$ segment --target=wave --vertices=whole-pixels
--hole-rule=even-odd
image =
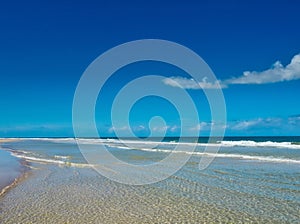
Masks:
[[[289,163],[300,164],[300,160],[293,159],[287,158],[278,158],[270,156],[257,156],[241,154],[222,153],[218,153],[198,152],[194,152],[175,150],[177,151],[173,150],[154,148],[132,148],[124,146],[121,146],[117,148],[132,150],[136,150],[152,152],[173,153],[183,153],[193,155],[222,158],[233,158],[247,160],[255,160],[267,162],[285,163]]]
[[[300,160],[293,159],[287,158],[278,158],[270,156],[259,156],[239,154],[214,153],[202,152],[193,152],[176,150],[176,151],[172,150],[155,148],[132,148],[124,146],[113,146],[122,149],[133,150],[137,150],[151,152],[170,153],[187,154],[199,156],[203,156],[219,158],[232,158],[245,160],[249,160],[253,161],[253,160],[265,162],[281,163],[285,163],[300,164]],[[65,166],[88,168],[92,168],[98,166],[95,164],[77,163],[69,162],[64,160],[52,159],[41,158],[32,156],[22,155],[18,153],[12,153],[13,156],[27,160],[27,161],[40,163],[55,164]],[[66,156],[55,156],[54,158],[64,157],[61,159],[64,159],[68,157]]]
[[[60,159],[67,160],[71,158],[71,156],[66,156],[58,155],[54,155],[55,160],[56,159]]]
[[[270,141],[260,142],[251,141],[247,140],[248,141],[242,140],[240,141],[220,141],[221,146],[226,147],[232,147],[236,146],[247,147],[270,147],[281,148],[296,149],[300,149],[300,145],[296,144],[295,144],[292,142],[274,142]]]
[[[147,140],[148,141],[142,140],[133,140],[113,139],[109,138],[105,139],[98,139],[76,138],[78,139],[72,138],[68,138],[66,139],[45,139],[45,140],[54,142],[67,143],[71,143],[71,142],[75,143],[77,142],[83,144],[107,144],[109,145],[114,143],[117,144],[123,143],[126,144],[132,144],[155,145],[172,145],[170,146],[179,145],[194,146],[207,147],[211,146],[228,147],[271,147],[289,149],[300,149],[300,144],[296,144],[292,142],[275,142],[271,141],[259,142],[247,140],[233,141],[219,141],[215,143],[203,143],[187,142],[163,141],[163,142]]]
[[[95,167],[95,165],[93,164],[80,163],[76,163],[70,162],[65,160],[69,156],[54,156],[54,158],[60,158],[64,160],[62,160],[45,158],[41,158],[32,156],[29,156],[22,154],[21,155],[22,151],[17,151],[19,152],[11,152],[13,156],[24,159],[30,162],[45,163],[50,164],[54,164],[66,166],[77,167]]]
[[[95,144],[95,142],[99,143],[104,144],[112,148],[117,148],[127,150],[136,150],[152,152],[171,153],[182,153],[199,156],[215,157],[220,158],[233,158],[247,160],[253,160],[269,162],[282,163],[287,163],[300,164],[300,160],[282,157],[264,156],[256,155],[252,155],[229,153],[221,153],[199,152],[195,151],[193,152],[181,150],[175,150],[157,147],[153,148],[151,144],[156,143],[151,141],[134,141],[130,140],[129,143],[138,143],[134,148],[133,145],[120,144],[124,142],[128,143],[128,141],[121,141],[117,139],[80,139],[79,141],[83,140],[83,143]],[[82,167],[94,167],[100,164],[75,163],[68,161],[71,157],[67,155],[55,155],[50,158],[44,158],[34,155],[27,151],[15,150],[9,149],[13,156],[24,159],[31,162],[54,164],[65,166]],[[265,142],[243,141],[222,141],[216,144],[206,143],[196,143],[198,144],[211,146],[212,145],[221,145],[225,147],[243,146],[250,147],[275,147],[286,148],[287,146],[292,147],[299,147],[299,145],[294,145],[288,142]],[[192,143],[161,142],[157,142],[163,145],[172,145],[176,146],[178,144],[194,144]],[[61,140],[55,139],[56,142]],[[65,141],[67,140],[63,139],[60,141]],[[67,139],[68,142],[72,139]],[[72,141],[76,142],[74,138]]]
[[[246,140],[236,141],[219,141],[215,143],[203,143],[181,142],[176,142],[172,141],[168,142],[143,141],[137,140],[119,140],[115,139],[103,140],[93,140],[91,141],[87,139],[83,140],[80,139],[79,142],[82,143],[88,142],[91,143],[96,143],[96,142],[104,144],[111,144],[115,143],[118,144],[122,143],[127,144],[135,144],[152,145],[150,144],[159,145],[169,145],[174,146],[178,145],[191,146],[210,147],[208,146],[219,147],[270,147],[274,148],[293,149],[300,149],[300,144],[296,144],[292,142],[271,142],[273,141],[258,142]]]
[[[211,146],[228,147],[228,148],[235,147],[258,148],[256,147],[265,148],[292,149],[300,149],[300,145],[289,142],[276,142],[270,141],[258,142],[249,140],[229,141],[219,141],[215,143],[203,143],[181,142],[176,142],[172,141],[166,142],[162,142],[146,140],[127,140],[110,138],[104,139],[75,138],[30,138],[29,140],[48,141],[53,142],[74,144],[78,143],[83,144],[93,144],[91,145],[103,144],[109,147],[123,149],[136,150],[140,150],[152,152],[173,153],[185,153],[194,155],[214,157],[232,158],[248,160],[254,160],[270,162],[285,163],[293,163],[300,164],[300,160],[283,157],[273,157],[272,155],[264,156],[258,155],[236,154],[232,152],[230,153],[223,153],[195,152],[172,150],[174,148],[178,145],[207,147]],[[42,158],[34,156],[25,151],[21,153],[18,149],[19,153],[15,153],[14,155],[34,162],[47,163],[53,163],[61,165],[70,166],[92,167],[95,165],[74,163],[69,161],[70,157],[68,156],[57,155],[52,158]],[[164,148],[164,146],[172,146],[172,149],[168,149],[171,147]]]
[[[269,141],[259,142],[250,140],[228,141],[218,141],[214,143],[185,142],[165,141],[144,140],[136,139],[138,140],[129,139],[101,138],[95,139],[97,138],[18,138],[17,140],[31,140],[44,141],[58,143],[67,143],[74,144],[78,143],[83,144],[105,144],[107,145],[124,143],[125,144],[132,144],[155,145],[172,145],[170,146],[177,145],[195,146],[204,147],[213,146],[226,147],[271,147],[287,149],[300,149],[300,143],[294,142],[279,142]]]

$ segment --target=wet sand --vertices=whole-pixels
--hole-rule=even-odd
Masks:
[[[20,139],[14,138],[0,138],[0,143],[12,142],[17,141]]]
[[[17,184],[18,180],[23,178],[25,172],[28,170],[25,165],[25,161],[22,160],[15,157],[10,154],[11,153],[0,148],[0,196],[6,192],[9,188]]]

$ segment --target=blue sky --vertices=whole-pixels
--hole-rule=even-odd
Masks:
[[[299,1],[174,1],[58,1],[28,1],[1,2],[0,9],[0,130],[0,137],[25,136],[72,136],[72,104],[74,92],[81,76],[89,64],[97,57],[108,49],[128,41],[149,38],[165,39],[187,46],[201,56],[212,69],[222,86],[227,108],[226,135],[300,135],[300,68],[299,63],[300,46],[299,13],[300,5]],[[158,63],[154,64],[148,63],[138,64],[125,68],[109,80],[103,91],[106,100],[97,104],[96,117],[98,128],[105,136],[113,135],[113,128],[123,129],[125,136],[128,126],[112,127],[109,116],[109,109],[112,99],[122,86],[139,75],[144,74],[160,73],[181,84],[179,87],[166,82],[166,86],[176,88],[185,88],[193,98],[200,112],[201,122],[194,127],[200,127],[202,135],[207,135],[212,122],[203,91],[193,86],[188,76],[175,68]],[[164,101],[150,97],[136,104],[132,110],[131,119],[132,129],[139,135],[149,135],[148,123],[152,116],[160,115],[165,117],[168,136],[179,134],[180,121],[173,108]],[[164,128],[158,125],[155,130],[159,131]]]

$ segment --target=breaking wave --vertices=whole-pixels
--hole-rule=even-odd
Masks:
[[[300,164],[300,160],[293,159],[287,158],[283,158],[268,156],[257,156],[241,154],[223,153],[218,153],[198,152],[192,152],[176,150],[172,150],[155,148],[132,148],[124,146],[113,146],[115,147],[123,149],[132,150],[138,150],[151,152],[172,153],[184,153],[194,155],[211,157],[224,158],[233,158],[247,160],[255,160],[267,162],[288,163],[293,163]]]
[[[107,144],[120,143],[135,144],[154,145],[152,144],[161,145],[189,145],[204,146],[202,147],[210,146],[233,147],[271,147],[289,149],[300,149],[300,143],[294,142],[279,142],[269,141],[259,142],[250,140],[228,141],[218,141],[214,143],[204,143],[184,142],[168,141],[164,141],[146,140],[148,141],[140,140],[122,139],[122,140],[111,138],[103,139],[81,138],[28,138],[26,139],[18,139],[21,140],[32,140],[45,141],[61,143],[72,143],[76,144],[76,142],[83,144]]]
[[[27,152],[19,151],[18,149],[18,152],[11,152],[13,156],[27,160],[25,161],[40,163],[54,164],[66,166],[77,167],[94,167],[96,166],[92,164],[80,163],[76,163],[68,161],[67,158],[69,158],[69,156],[54,156],[54,159],[46,158],[41,158],[30,155],[26,155],[29,153]]]

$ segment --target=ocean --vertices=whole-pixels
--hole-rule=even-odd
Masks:
[[[194,143],[194,138],[184,138],[179,143],[179,138],[171,137],[162,139],[157,138],[147,139],[126,139],[120,140],[115,138],[101,139],[78,139],[81,143],[88,146],[89,150],[101,157],[103,152],[98,147],[104,145],[114,157],[131,164],[142,166],[157,163],[164,160],[167,156],[174,152],[174,148],[180,144],[181,150],[176,150],[176,158],[180,158],[187,154],[191,156],[184,166],[169,177],[158,182],[139,186],[121,183],[112,180],[99,174],[95,169],[100,164],[88,164],[73,138],[37,138],[17,139],[5,142],[3,138],[0,144],[0,176],[3,190],[24,173],[28,174],[27,178],[22,178],[0,197],[0,223],[206,223],[299,223],[300,217],[300,137],[230,137],[209,139],[202,137],[197,140],[195,152],[187,152],[185,148]],[[141,169],[145,176],[168,172],[168,165],[162,165],[159,170],[154,171]],[[209,166],[204,169],[199,169],[199,163],[202,157],[214,158]],[[205,149],[211,146],[221,146],[217,154]],[[123,169],[122,164],[116,163],[109,165]],[[136,173],[127,173],[129,180]]]

